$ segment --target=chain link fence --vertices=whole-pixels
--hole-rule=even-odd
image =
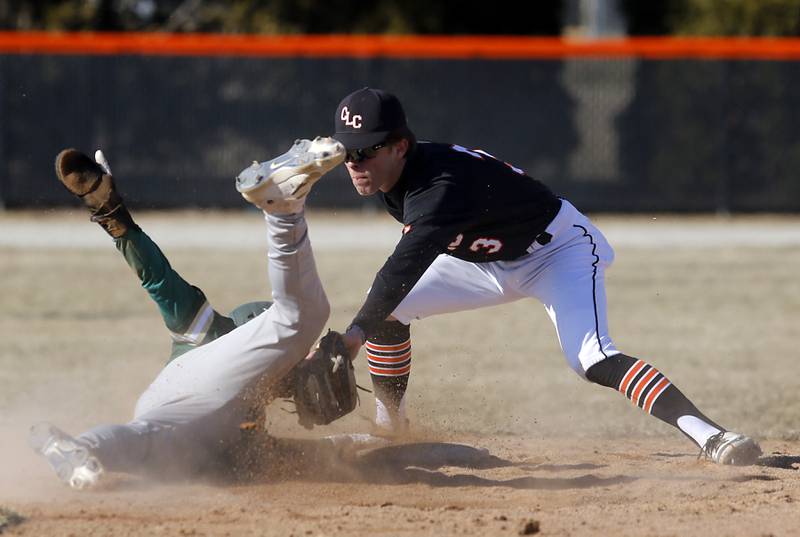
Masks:
[[[55,180],[52,161],[61,148],[72,146],[87,152],[102,147],[113,166],[120,190],[133,208],[212,207],[246,207],[233,186],[233,177],[253,160],[264,160],[285,151],[294,139],[332,133],[334,109],[344,95],[367,84],[397,93],[405,106],[409,122],[419,138],[480,148],[529,172],[585,211],[800,212],[800,92],[800,64],[792,61],[591,59],[526,60],[346,58],[299,58],[11,54],[0,57],[0,203],[9,208],[70,205],[75,202]],[[342,167],[316,186],[308,205],[322,207],[371,207],[376,202],[356,196]]]

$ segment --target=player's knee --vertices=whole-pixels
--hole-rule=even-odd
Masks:
[[[322,295],[314,304],[314,305],[301,312],[301,325],[311,325],[311,331],[318,333],[323,330],[329,319],[331,308],[326,296],[323,292]]]
[[[322,330],[328,321],[330,315],[331,309],[327,296],[321,287],[312,294],[308,294],[299,305],[298,313],[299,315],[299,325],[304,328],[308,328],[311,331],[318,332]]]
[[[314,308],[321,323],[323,324],[327,323],[330,315],[331,309],[330,304],[324,292],[318,302]]]
[[[622,378],[631,367],[637,360],[629,356],[620,353],[606,358],[596,363],[587,369],[585,375],[586,379],[590,381],[606,387],[615,388],[620,385]]]
[[[264,322],[272,322],[278,321],[287,331],[315,339],[324,328],[330,315],[330,305],[324,292],[320,292],[317,296],[312,297],[306,296],[302,303],[284,300],[276,300],[269,309],[272,313],[269,320]]]

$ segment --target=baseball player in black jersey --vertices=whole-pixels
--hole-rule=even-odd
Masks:
[[[704,455],[720,464],[751,465],[762,452],[755,440],[725,429],[703,414],[654,366],[618,351],[608,333],[604,274],[615,254],[601,232],[569,202],[556,196],[545,185],[486,152],[451,144],[418,142],[408,126],[402,105],[393,94],[365,87],[343,98],[336,111],[334,137],[347,148],[345,164],[357,192],[363,196],[378,195],[389,213],[404,226],[401,240],[376,276],[366,300],[344,335],[353,358],[364,344],[376,396],[376,425],[390,433],[403,433],[407,425],[404,398],[411,367],[410,321],[432,315],[495,305],[529,297],[541,300],[554,324],[561,347],[570,366],[586,380],[616,389],[645,411],[678,428],[701,448]]]

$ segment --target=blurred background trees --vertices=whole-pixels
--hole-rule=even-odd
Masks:
[[[539,0],[530,3],[531,17],[519,17],[519,2],[496,0],[488,10],[486,3],[473,0],[458,1],[426,0],[376,0],[369,2],[335,2],[316,0],[158,0],[1,0],[0,5],[0,25],[6,29],[139,31],[254,33],[268,34],[285,33],[381,33],[460,34],[469,33],[558,35],[560,31],[562,0]]]
[[[800,36],[800,0],[528,0],[524,10],[517,1],[495,0],[491,2],[442,0],[373,0],[369,2],[338,2],[315,0],[0,0],[0,28],[26,30],[211,32],[277,34],[283,33],[462,34],[557,35],[592,25],[593,34],[626,33],[633,35],[778,36]]]
[[[634,35],[734,36],[800,36],[800,1],[796,0],[657,0],[653,1],[633,0],[620,0],[619,7],[627,22],[628,33]]]

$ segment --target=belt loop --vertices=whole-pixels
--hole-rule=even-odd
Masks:
[[[552,234],[548,233],[547,231],[543,231],[535,238],[535,242],[536,242],[543,246],[549,244],[553,237]]]
[[[549,232],[544,231],[538,234],[533,242],[526,250],[528,253],[532,253],[536,250],[550,243],[553,237]]]

